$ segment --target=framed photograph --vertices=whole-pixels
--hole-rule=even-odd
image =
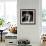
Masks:
[[[20,24],[36,24],[36,10],[34,9],[20,9]]]

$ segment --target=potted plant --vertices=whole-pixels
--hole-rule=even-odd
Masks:
[[[3,26],[5,21],[4,20],[3,18],[0,18],[0,27],[2,27]]]

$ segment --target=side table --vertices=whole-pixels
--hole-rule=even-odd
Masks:
[[[1,34],[1,43],[2,41],[2,34],[3,30],[0,30]]]

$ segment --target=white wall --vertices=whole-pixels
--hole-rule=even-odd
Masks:
[[[18,28],[17,27],[18,30],[18,39],[29,39],[32,44],[32,46],[40,46],[40,41],[41,29],[41,11],[42,7],[41,3],[42,5],[42,0],[19,0],[17,1],[17,5],[18,9],[17,7],[18,13],[17,11],[18,15],[17,13],[18,21],[17,19],[18,24],[17,22]],[[36,9],[36,24],[34,25],[21,25],[20,22],[20,9]]]

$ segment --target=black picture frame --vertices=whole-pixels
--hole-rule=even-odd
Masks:
[[[25,25],[29,25],[32,24],[30,25],[36,24],[36,9],[20,9],[20,24]]]

